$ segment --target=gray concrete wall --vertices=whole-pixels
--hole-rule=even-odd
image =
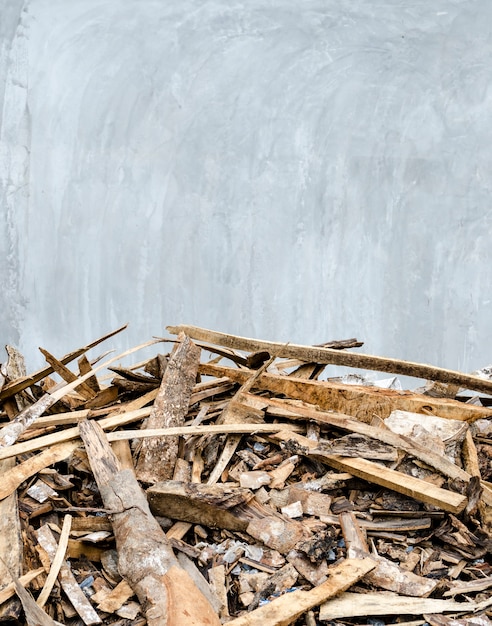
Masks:
[[[492,50],[492,4],[487,0],[359,0],[248,0],[169,0],[0,0],[0,207],[1,297],[0,342],[15,342],[27,354],[31,367],[42,363],[34,349],[41,344],[59,355],[128,320],[132,325],[119,344],[122,348],[164,333],[165,324],[190,323],[262,338],[306,343],[353,336],[366,341],[364,351],[468,370],[490,363],[491,324]]]

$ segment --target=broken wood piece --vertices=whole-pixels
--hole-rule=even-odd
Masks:
[[[44,550],[52,564],[50,572],[54,572],[59,568],[59,578],[61,586],[77,613],[86,625],[100,624],[101,620],[78,584],[72,572],[70,565],[62,556],[59,567],[54,563],[57,556],[59,545],[62,545],[62,537],[58,545],[50,528],[46,524],[36,531],[36,536],[41,547]],[[65,551],[62,546],[60,553]],[[66,538],[68,546],[68,533]],[[39,604],[40,598],[37,599]]]
[[[2,474],[0,474],[0,501],[13,493],[25,480],[49,466],[68,458],[73,451],[78,447],[79,442],[66,442],[49,448],[21,463],[17,465],[13,465]]]
[[[11,492],[8,496],[0,502],[0,584],[2,586],[10,574],[19,579],[22,573],[23,554],[24,548],[22,538],[17,496],[16,492]],[[13,600],[7,604],[0,607],[0,619],[5,620],[11,619],[15,620],[20,617],[21,607],[19,600]],[[0,460],[0,485],[8,474],[15,469],[15,459]]]
[[[19,413],[16,417],[0,430],[0,452],[2,448],[12,446],[21,434],[39,417],[49,408],[64,397],[93,374],[87,373],[76,380],[42,396],[39,400]],[[157,343],[157,340],[153,340],[128,350],[112,358],[93,369],[92,372],[95,372],[105,368],[115,361],[120,359],[141,349]]]
[[[360,434],[402,450],[419,460],[436,469],[446,476],[468,482],[472,476],[451,461],[409,437],[385,428],[375,427],[342,414],[319,410],[305,403],[301,404],[275,398],[264,400],[269,405],[281,408],[285,411],[290,411],[293,416],[297,415],[306,418],[312,419],[319,423],[328,424],[341,429]],[[332,446],[331,451],[336,454]]]
[[[475,608],[474,602],[459,602],[452,600],[447,600],[424,598],[405,597],[394,592],[382,591],[378,592],[369,592],[361,593],[345,592],[338,597],[323,603],[320,608],[319,619],[325,621],[355,617],[401,615],[409,615],[440,614],[446,612],[456,613],[461,612],[473,612]]]
[[[255,383],[256,388],[265,390],[310,403],[322,409],[336,411],[370,423],[375,415],[383,419],[389,416],[393,410],[400,409],[417,413],[426,411],[441,417],[469,421],[490,417],[492,413],[491,407],[472,406],[459,401],[434,398],[408,391],[399,391],[367,386],[350,385],[325,381],[308,380],[267,373],[262,374]],[[206,363],[201,363],[199,369],[202,374],[220,377],[226,376],[234,382],[243,383],[250,375],[250,371]]]
[[[261,421],[263,415],[262,411],[244,405],[241,401],[242,396],[250,390],[256,381],[272,361],[271,358],[257,370],[253,372],[242,384],[240,388],[229,402],[220,417],[220,423],[222,424],[255,422]],[[208,484],[214,484],[219,481],[220,477],[230,461],[241,440],[241,435],[232,435],[227,438],[218,460],[208,479]]]
[[[38,606],[28,591],[21,585],[16,577],[12,576],[14,582],[16,593],[22,604],[26,621],[28,626],[64,626],[54,620],[45,613],[42,608]]]
[[[285,344],[246,338],[187,325],[167,326],[168,333],[177,334],[183,332],[194,339],[250,352],[264,350],[277,357],[296,358],[310,363],[331,364],[391,373],[455,384],[461,387],[485,393],[492,394],[492,381],[472,375],[465,374],[455,371],[414,362],[350,352],[328,348],[298,345],[289,343]]]
[[[30,582],[34,580],[42,574],[45,574],[44,566],[30,571],[23,575],[18,578],[18,582],[23,586],[27,586]],[[0,591],[0,605],[4,604],[8,600],[16,594],[16,588],[14,582],[11,582],[2,587]]]
[[[43,348],[38,348],[43,355],[48,363],[53,369],[65,382],[70,383],[77,381],[78,378],[69,368]],[[81,382],[76,388],[78,393],[86,400],[89,400],[96,396],[96,392],[85,382]]]
[[[147,494],[150,508],[155,516],[168,516],[174,519],[192,523],[204,524],[213,528],[225,528],[231,530],[246,532],[270,547],[284,553],[292,549],[303,536],[302,525],[278,513],[266,505],[262,505],[255,500],[251,491],[240,487],[230,488],[222,484],[206,485],[173,481],[164,481],[149,488]]]
[[[190,399],[196,380],[200,355],[200,350],[187,336],[179,335],[180,343],[176,345],[163,376],[161,384],[150,415],[144,424],[142,430],[151,429],[177,427],[182,426],[187,413]],[[135,466],[135,471],[138,479],[143,482],[149,484],[172,478],[178,451],[178,437],[174,436],[164,439],[157,438],[150,440],[144,440],[140,443]]]
[[[121,470],[102,429],[94,422],[84,421],[79,426],[93,472],[106,508],[111,511],[113,527],[119,558],[119,572],[135,591],[144,609],[149,626],[180,626],[184,623],[197,626],[202,624],[219,625],[220,621],[210,605],[194,584],[188,574],[181,569],[163,531],[151,513],[144,493],[130,470]]]
[[[297,618],[310,609],[321,604],[330,598],[349,588],[375,567],[375,563],[370,559],[347,559],[329,569],[329,576],[327,581],[309,591],[298,590],[291,593],[287,593],[254,610],[228,622],[229,626],[257,626],[261,624],[265,626],[287,626],[293,623]]]
[[[126,581],[122,580],[105,597],[105,598],[98,603],[97,608],[102,611],[108,613],[116,613],[126,601],[134,595],[134,591]]]
[[[66,550],[67,548],[71,525],[72,515],[65,515],[61,534],[57,547],[53,556],[49,573],[42,590],[36,601],[41,608],[44,607],[54,585],[61,567],[64,563]]]
[[[427,482],[388,468],[384,466],[364,459],[346,458],[327,453],[315,442],[295,433],[290,438],[306,449],[302,453],[313,458],[320,460],[334,468],[351,474],[369,482],[382,486],[425,503],[434,505],[443,510],[458,514],[465,508],[467,501],[466,496],[437,487]],[[276,440],[289,441],[290,436],[287,431],[270,436]]]
[[[438,586],[438,581],[423,577],[402,569],[395,563],[379,555],[370,555],[374,560],[377,566],[364,578],[368,583],[383,589],[396,592],[405,596],[427,597]],[[369,556],[369,551],[365,537],[353,513],[345,512],[340,515],[340,523],[347,549],[347,556]]]

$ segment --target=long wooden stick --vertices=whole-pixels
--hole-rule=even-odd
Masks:
[[[476,376],[460,373],[460,372],[419,363],[395,359],[324,348],[257,340],[186,325],[167,326],[168,333],[175,334],[183,332],[194,339],[246,351],[255,351],[264,350],[277,357],[296,358],[304,361],[325,364],[332,364],[385,372],[421,378],[459,385],[461,387],[485,393],[492,394],[492,381],[484,380]]]

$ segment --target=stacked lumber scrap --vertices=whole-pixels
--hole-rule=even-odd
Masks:
[[[334,624],[487,625],[492,609],[492,407],[492,382],[484,376],[465,374],[421,364],[370,356],[353,350],[363,344],[353,339],[308,346],[254,340],[189,326],[168,327],[170,338],[153,340],[105,361],[92,353],[123,327],[59,359],[43,348],[46,368],[27,375],[21,355],[10,346],[0,372],[0,621],[21,624],[205,625],[262,626]],[[393,390],[372,384],[354,384],[325,375],[328,364],[428,379],[422,392]],[[135,354],[144,347],[155,355],[142,361]]]

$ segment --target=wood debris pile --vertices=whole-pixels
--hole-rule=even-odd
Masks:
[[[0,378],[0,621],[22,624],[204,625],[263,626],[334,624],[487,626],[492,608],[492,441],[491,380],[479,375],[468,375],[419,364],[358,354],[355,339],[312,347],[258,341],[186,326],[168,328],[172,339],[152,341],[156,356],[128,367],[120,362],[142,346],[99,364],[85,355],[114,332],[60,359],[43,350],[47,368],[27,376],[20,355],[10,347]],[[421,393],[389,389],[373,384],[352,384],[326,376],[327,363],[428,379]]]

